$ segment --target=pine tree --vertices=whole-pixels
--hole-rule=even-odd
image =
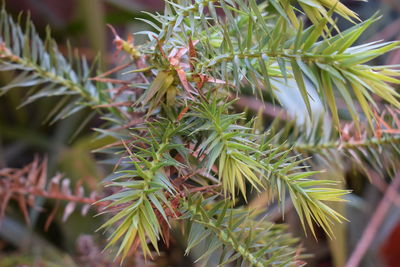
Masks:
[[[344,168],[346,164],[337,159],[354,160],[361,167],[369,166],[382,173],[392,175],[399,158],[400,141],[398,133],[399,95],[396,88],[400,74],[396,66],[374,66],[367,63],[400,46],[400,42],[375,42],[355,45],[361,34],[377,20],[377,15],[361,23],[355,13],[336,0],[269,0],[258,3],[254,0],[166,0],[163,14],[149,14],[152,20],[145,20],[154,30],[136,33],[147,36],[148,41],[139,47],[131,39],[123,40],[114,31],[116,48],[125,55],[127,62],[102,75],[83,58],[71,52],[64,57],[48,33],[44,41],[39,38],[30,20],[14,22],[3,6],[0,19],[0,71],[14,71],[16,79],[0,89],[3,94],[15,87],[33,87],[23,104],[28,104],[42,97],[62,96],[50,116],[54,122],[85,108],[93,109],[104,121],[103,127],[97,130],[99,137],[108,136],[116,141],[100,150],[119,160],[112,174],[104,179],[104,186],[113,188],[114,193],[98,201],[106,208],[99,214],[106,220],[99,230],[107,230],[109,237],[108,247],[117,247],[116,256],[123,260],[131,251],[140,249],[147,258],[158,252],[160,242],[169,243],[172,228],[178,229],[184,238],[187,254],[196,249],[201,252],[196,260],[206,265],[211,256],[219,258],[220,266],[235,261],[245,266],[287,266],[301,264],[300,245],[283,224],[276,224],[265,215],[265,209],[255,208],[248,204],[259,194],[267,194],[270,200],[278,202],[284,215],[285,205],[290,199],[304,229],[315,235],[315,227],[321,227],[329,237],[333,237],[333,227],[347,219],[330,206],[330,202],[343,202],[350,191],[338,188],[338,180],[315,168],[315,161],[322,161],[328,166]],[[285,100],[285,92],[295,92],[295,100],[305,107],[305,116],[278,118],[266,126],[261,115],[249,112],[238,113],[237,103],[242,95],[254,96],[262,103],[270,103],[292,112]],[[351,119],[354,124],[353,135],[343,133],[343,118]],[[336,23],[336,17],[350,21],[354,25],[343,31]],[[320,115],[314,108],[318,103],[327,111]],[[121,78],[115,79],[107,76],[123,71]],[[345,103],[339,108],[338,101]]]

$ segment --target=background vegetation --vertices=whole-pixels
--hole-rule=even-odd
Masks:
[[[56,171],[61,171],[75,184],[82,180],[87,191],[99,191],[99,183],[110,171],[109,164],[100,165],[96,162],[103,159],[101,155],[90,153],[107,141],[100,139],[93,140],[94,132],[90,129],[99,127],[103,121],[96,115],[85,109],[63,120],[52,123],[46,120],[59,98],[45,98],[15,110],[22,102],[25,91],[21,89],[12,91],[0,98],[0,168],[9,167],[23,167],[35,160],[36,155],[47,155],[47,165],[49,177],[56,175]],[[345,180],[348,188],[353,190],[346,205],[337,206],[337,210],[342,210],[349,222],[334,228],[336,239],[332,240],[326,238],[322,231],[317,230],[318,243],[311,235],[305,236],[301,229],[299,220],[290,206],[286,208],[286,220],[295,236],[301,236],[301,243],[312,256],[306,260],[310,266],[343,266],[346,261],[365,234],[366,226],[379,216],[375,211],[384,208],[382,203],[388,203],[387,198],[394,202],[381,222],[377,222],[379,231],[366,233],[373,236],[362,266],[398,266],[397,257],[400,252],[399,244],[400,240],[400,197],[396,194],[387,194],[389,179],[370,169],[361,171],[357,166],[351,166],[342,172],[337,169],[328,170]],[[54,209],[58,202],[42,200],[47,212],[36,210],[30,211],[31,226],[26,225],[16,203],[4,219],[0,231],[0,266],[30,265],[35,266],[115,266],[111,257],[100,253],[105,244],[104,237],[99,233],[92,232],[101,225],[101,220],[93,216],[98,212],[92,208],[84,217],[78,212],[72,212],[73,207],[58,210]],[[62,52],[68,51],[67,40],[91,61],[96,55],[96,51],[101,51],[103,69],[109,69],[116,64],[114,37],[111,31],[106,27],[107,23],[112,24],[121,36],[126,36],[130,33],[148,29],[148,25],[134,18],[152,19],[149,15],[139,12],[145,10],[153,12],[163,10],[163,1],[108,0],[56,1],[11,0],[6,2],[8,9],[16,19],[20,11],[29,11],[41,37],[46,35],[46,25],[50,25],[52,32]],[[400,40],[400,4],[394,0],[379,0],[366,3],[357,1],[341,1],[359,14],[362,20],[369,18],[378,10],[384,16],[360,37],[360,42],[385,39],[385,41]],[[125,264],[129,266],[143,266],[147,264],[157,266],[188,266],[192,261],[184,257],[184,249],[174,244],[154,263],[144,263],[140,257],[128,260]],[[237,109],[255,113],[262,111],[266,124],[279,115],[279,110],[267,102],[265,104],[250,96],[244,96],[237,102]],[[375,64],[400,64],[400,50],[395,50],[377,60]],[[0,83],[6,86],[13,78],[10,73],[0,71]],[[287,94],[287,101],[296,107],[298,99]],[[58,213],[51,224],[47,223],[52,210]],[[351,26],[348,22],[340,20],[339,25],[346,27]],[[262,205],[266,202],[261,198],[252,205]],[[344,134],[351,138],[353,134],[344,130]],[[144,42],[138,36],[134,42],[139,43]],[[277,211],[276,220],[281,220]],[[372,156],[380,157],[379,153]]]

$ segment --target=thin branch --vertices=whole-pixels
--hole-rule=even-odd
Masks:
[[[290,120],[289,116],[285,110],[278,106],[265,102],[262,101],[253,97],[241,96],[240,95],[239,99],[235,103],[235,105],[241,108],[248,108],[253,111],[257,113],[260,109],[262,111],[263,115],[274,118],[278,117],[283,120]],[[233,99],[233,95],[232,93],[232,97]]]
[[[368,169],[368,170],[367,174],[371,181],[371,183],[383,193],[385,193],[388,187],[388,184],[381,178],[377,172],[372,169]],[[396,194],[393,198],[390,199],[394,205],[395,204],[398,207],[400,208],[400,195]]]
[[[301,144],[301,143],[293,145],[293,149],[299,152],[309,152],[321,150],[332,149],[336,149],[341,150],[361,148],[369,147],[373,147],[381,145],[392,144],[400,144],[400,136],[394,136],[392,137],[387,137],[377,138],[375,137],[368,139],[356,141],[348,141],[344,142],[340,141],[334,142],[329,142],[317,144]]]
[[[63,194],[59,193],[47,192],[43,190],[39,190],[35,188],[20,188],[22,189],[13,190],[13,193],[27,195],[33,195],[55,200],[59,200],[78,203],[85,204],[100,206],[105,206],[109,204],[108,202],[95,202],[101,198],[85,197],[83,197],[72,195]]]
[[[94,98],[84,90],[83,86],[77,83],[75,83],[53,72],[47,70],[41,66],[33,62],[20,57],[12,53],[10,49],[6,47],[5,43],[0,43],[0,59],[5,60],[14,64],[20,65],[26,68],[34,70],[35,74],[45,79],[48,79],[56,84],[60,84],[68,88],[72,91],[75,91],[82,95],[86,100],[92,101],[96,103],[98,100]]]
[[[397,191],[400,185],[400,174],[398,173],[388,189],[387,190],[383,198],[376,209],[369,224],[367,226],[363,233],[362,237],[358,243],[356,248],[347,262],[346,267],[358,267],[363,257],[367,251],[375,236],[386,215],[390,208],[392,203],[391,199],[394,199],[397,195]]]
[[[24,215],[26,221],[29,225],[30,220],[28,213],[28,207],[33,207],[35,204],[35,198],[40,197],[57,200],[57,207],[60,200],[68,202],[67,207],[64,211],[65,220],[75,209],[75,203],[83,204],[82,210],[82,214],[86,214],[88,209],[91,205],[95,205],[99,208],[108,205],[110,202],[95,202],[100,199],[93,190],[90,195],[86,196],[83,188],[81,182],[77,182],[74,189],[71,188],[69,179],[63,177],[59,174],[49,178],[47,175],[47,157],[41,163],[37,156],[31,163],[20,169],[12,168],[6,168],[0,169],[0,223],[4,217],[7,206],[11,200],[17,201],[20,209]],[[47,228],[54,217],[53,211],[46,223]]]

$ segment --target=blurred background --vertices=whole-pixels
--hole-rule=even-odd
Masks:
[[[59,170],[73,181],[83,179],[89,190],[97,190],[98,182],[110,171],[95,163],[95,156],[90,151],[99,145],[91,141],[93,136],[91,129],[101,124],[100,119],[95,116],[89,118],[90,122],[81,129],[81,122],[90,116],[88,111],[82,111],[66,119],[53,124],[44,122],[58,98],[43,99],[29,105],[16,109],[21,103],[25,93],[23,89],[13,91],[0,98],[0,167],[21,167],[32,161],[36,154],[49,156],[49,175],[53,175]],[[41,36],[45,36],[45,30],[48,25],[61,50],[65,52],[67,40],[91,61],[99,50],[102,55],[104,70],[112,67],[115,60],[112,32],[105,25],[112,24],[123,38],[129,33],[145,30],[148,26],[136,18],[151,18],[140,11],[162,12],[164,4],[162,0],[5,0],[7,9],[17,19],[19,12],[30,12],[31,17]],[[99,219],[93,217],[94,211],[83,217],[76,211],[64,224],[58,215],[47,231],[43,230],[48,214],[37,211],[31,211],[32,225],[28,228],[17,208],[7,215],[0,230],[0,266],[118,266],[107,255],[99,253],[105,244],[101,234],[95,234],[94,230],[100,225]],[[345,174],[350,188],[354,193],[345,213],[350,222],[337,228],[338,236],[333,242],[322,237],[317,241],[312,237],[302,236],[302,243],[313,256],[307,260],[309,266],[327,267],[332,266],[344,266],[345,259],[351,254],[382,197],[381,191],[358,172],[350,172]],[[362,42],[380,40],[400,40],[400,0],[372,0],[368,2],[345,0],[343,3],[358,13],[363,20],[378,12],[382,15],[381,19],[370,28],[361,38]],[[361,266],[400,266],[400,208],[393,206],[381,226]],[[175,245],[152,266],[190,266],[188,259],[183,258],[183,250]],[[400,49],[382,58],[380,64],[400,64]],[[289,216],[289,221],[295,234],[301,236],[302,232],[297,221]],[[10,73],[0,72],[0,84],[5,84],[13,78]],[[126,266],[144,266],[145,263],[137,261]],[[44,203],[46,210],[52,210],[53,202]],[[342,27],[350,26],[344,21]],[[144,41],[135,39],[136,44]]]

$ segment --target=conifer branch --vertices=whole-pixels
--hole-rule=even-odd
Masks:
[[[218,202],[214,203],[211,199],[203,199],[197,195],[189,198],[188,203],[183,203],[181,208],[183,213],[182,218],[186,218],[188,221],[187,225],[184,229],[187,235],[188,243],[186,253],[187,253],[207,239],[211,239],[210,244],[197,260],[202,260],[205,264],[213,253],[219,250],[220,252],[219,264],[222,265],[228,264],[236,259],[241,258],[240,263],[259,267],[264,266],[289,265],[299,263],[300,259],[295,256],[296,250],[291,247],[298,241],[285,233],[283,225],[277,225],[264,221],[254,221],[256,217],[256,213],[252,214],[245,210],[238,209],[234,210],[229,208],[230,204],[226,202]]]
[[[59,52],[49,33],[43,44],[28,18],[25,31],[2,9],[0,19],[0,71],[15,70],[18,75],[11,83],[0,89],[3,94],[14,87],[37,86],[37,91],[26,100],[24,105],[42,97],[55,95],[64,96],[63,109],[56,113],[55,120],[72,114],[87,106],[101,109],[106,126],[96,130],[100,136],[110,136],[115,142],[103,148],[114,160],[119,153],[118,167],[104,181],[117,192],[99,201],[112,216],[99,228],[110,231],[108,247],[120,244],[116,255],[123,259],[140,247],[146,257],[159,250],[160,236],[167,245],[173,220],[183,220],[187,223],[182,228],[188,241],[187,253],[203,241],[207,248],[200,260],[206,260],[216,251],[220,252],[220,266],[233,261],[254,266],[283,266],[296,263],[295,241],[279,226],[257,217],[255,212],[235,206],[237,197],[247,202],[249,185],[259,191],[272,191],[283,207],[288,192],[304,228],[306,223],[315,236],[314,224],[319,225],[332,238],[332,225],[346,219],[327,205],[329,201],[340,202],[349,191],[334,188],[336,182],[315,178],[322,172],[308,169],[306,158],[296,152],[325,154],[332,150],[341,150],[354,155],[376,155],[382,147],[392,147],[384,153],[385,158],[398,152],[398,118],[389,125],[380,120],[380,134],[372,138],[338,141],[333,130],[325,139],[323,129],[312,116],[310,90],[314,88],[323,104],[328,107],[337,129],[342,118],[336,103],[338,97],[343,100],[357,128],[363,123],[355,102],[359,104],[370,127],[374,127],[374,95],[392,107],[400,108],[399,94],[393,86],[399,82],[400,72],[393,66],[371,66],[366,63],[400,46],[399,42],[354,45],[361,34],[375,21],[376,16],[341,32],[331,16],[336,13],[349,20],[357,19],[357,15],[336,0],[294,1],[272,0],[259,4],[254,0],[203,0],[199,1],[179,0],[166,3],[165,14],[151,15],[154,21],[146,21],[156,30],[144,32],[150,40],[141,46],[135,46],[131,37],[123,41],[112,27],[118,52],[126,53],[137,69],[126,71],[132,75],[125,80],[105,77],[130,66],[125,64],[91,79],[94,72],[84,59],[66,60]],[[235,112],[226,100],[234,94],[246,92],[251,87],[253,95],[262,98],[269,92],[271,100],[280,100],[276,90],[285,90],[294,83],[301,96],[296,100],[306,105],[314,131],[287,122],[285,127],[271,128],[271,134],[260,134],[251,127],[253,120]],[[298,4],[314,24],[305,29],[293,4]],[[369,163],[380,165],[379,157]],[[27,192],[15,191],[20,195]]]

